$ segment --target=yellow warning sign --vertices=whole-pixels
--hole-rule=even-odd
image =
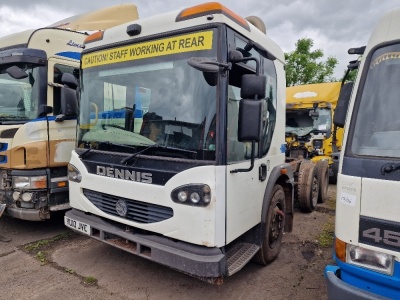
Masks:
[[[86,68],[103,65],[141,59],[180,53],[212,49],[213,31],[207,31],[184,35],[131,45],[96,52],[88,54],[82,56],[82,68]]]

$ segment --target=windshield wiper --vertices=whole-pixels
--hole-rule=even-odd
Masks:
[[[387,173],[391,173],[392,172],[400,169],[400,163],[386,163],[388,164],[384,164],[381,168],[381,174],[384,175]]]
[[[152,144],[147,147],[139,151],[128,156],[121,160],[121,164],[127,164],[127,163],[138,155],[143,153],[150,149],[155,148],[160,148],[170,150],[179,151],[177,152],[182,152],[190,154],[197,154],[197,152],[195,151],[179,148],[157,144]]]
[[[114,143],[107,141],[103,141],[105,142],[97,142],[96,146],[98,147],[94,148],[92,147],[92,143],[89,143],[89,148],[88,148],[82,152],[79,156],[79,158],[83,158],[85,156],[93,149],[97,149],[102,145],[115,146],[127,148],[136,150],[136,147],[126,145],[122,144]]]
[[[0,114],[0,119],[17,119],[19,120],[26,119],[24,120],[29,119],[25,116],[20,116],[12,115],[8,115]]]

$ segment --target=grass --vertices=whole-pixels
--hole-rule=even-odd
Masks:
[[[324,224],[322,231],[318,238],[318,243],[320,247],[327,248],[332,247],[334,239],[334,218],[332,217],[330,217],[327,223]]]
[[[33,251],[40,250],[48,246],[53,243],[63,239],[70,237],[71,233],[69,232],[67,232],[56,236],[49,239],[44,239],[24,246],[24,248],[25,250],[30,252]]]
[[[97,285],[98,280],[94,277],[92,276],[89,276],[85,277],[83,281],[84,281],[85,284],[90,285]]]
[[[42,251],[39,251],[36,255],[35,257],[40,261],[42,265],[46,264],[48,262],[46,252]]]

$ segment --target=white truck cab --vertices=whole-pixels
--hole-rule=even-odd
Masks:
[[[382,17],[371,35],[366,48],[355,48],[350,52],[363,54],[357,78],[352,91],[345,121],[345,133],[339,169],[337,186],[335,240],[334,255],[337,265],[325,268],[329,299],[400,299],[400,203],[399,199],[400,183],[400,123],[399,119],[400,109],[399,101],[400,87],[399,83],[400,73],[400,9],[395,9]],[[345,104],[341,109],[346,113]]]
[[[253,258],[263,265],[278,257],[283,231],[291,231],[293,215],[293,175],[290,165],[285,164],[285,81],[283,52],[268,36],[249,22],[218,3],[213,2],[124,24],[87,37],[81,63],[80,110],[76,147],[72,154],[69,167],[70,203],[73,209],[65,214],[65,223],[68,227],[111,245],[210,282],[219,283],[223,277],[234,274]]]

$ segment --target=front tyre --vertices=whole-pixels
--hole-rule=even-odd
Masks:
[[[256,262],[260,264],[265,265],[277,258],[279,253],[281,249],[282,239],[284,230],[285,212],[285,196],[283,188],[279,185],[275,185],[271,194],[267,214],[265,226],[265,230],[261,247],[260,249],[254,258]]]

